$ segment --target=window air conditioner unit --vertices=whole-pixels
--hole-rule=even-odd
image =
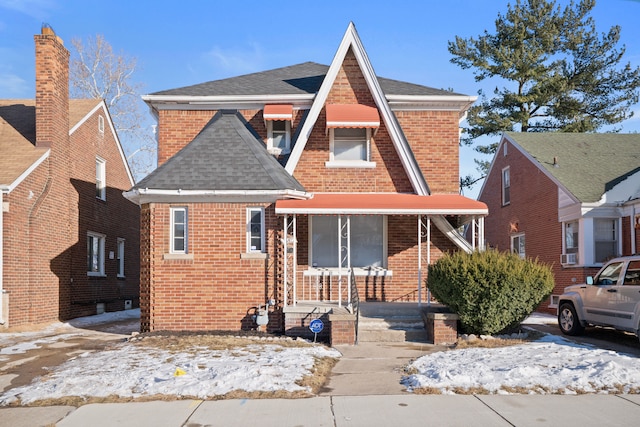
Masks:
[[[573,253],[570,253],[566,254],[562,254],[561,257],[561,264],[576,264],[577,260],[576,261],[577,255],[578,254]]]

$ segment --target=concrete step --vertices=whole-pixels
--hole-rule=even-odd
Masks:
[[[374,329],[372,330],[359,328],[358,335],[358,342],[425,342],[427,341],[426,329],[412,329],[408,330],[392,329]]]
[[[407,310],[402,311],[394,310],[386,310],[382,315],[379,310],[375,314],[369,311],[367,316],[361,315],[359,319],[358,328],[358,340],[361,342],[402,342],[406,341],[417,342],[426,342],[427,338],[423,320],[419,311]]]

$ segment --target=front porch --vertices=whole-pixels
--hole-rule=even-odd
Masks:
[[[449,313],[447,308],[437,303],[420,304],[413,302],[363,302],[350,309],[335,303],[322,303],[304,302],[284,309],[286,335],[321,340],[333,346],[343,344],[353,345],[364,342],[407,342],[428,343],[437,345],[454,343],[457,338],[457,315]],[[316,335],[309,328],[311,321],[319,318],[324,324],[323,330]]]

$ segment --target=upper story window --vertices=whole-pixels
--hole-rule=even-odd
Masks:
[[[105,129],[104,122],[104,117],[101,115],[99,115],[98,118],[98,129],[100,134],[104,134],[104,127]]]
[[[369,148],[370,130],[365,128],[336,128],[331,130],[331,148],[330,161],[369,161]]]
[[[106,161],[96,156],[96,198],[103,200],[106,200]]]
[[[171,220],[170,253],[177,254],[186,254],[188,251],[188,211],[186,207],[173,207],[170,209],[171,215]]]
[[[269,151],[274,154],[286,154],[290,152],[290,144],[291,122],[287,120],[269,120],[267,123],[267,147]]]
[[[269,152],[276,155],[289,153],[291,148],[291,124],[293,120],[293,106],[290,104],[268,104],[264,106],[263,115],[267,130],[267,148]]]
[[[246,252],[250,253],[253,252],[265,252],[265,231],[264,208],[260,207],[252,207],[247,209],[247,247]]]
[[[510,170],[508,166],[502,170],[502,205],[504,206],[510,204]]]
[[[380,126],[380,118],[376,108],[358,104],[327,104],[326,109],[326,124],[330,139],[330,148],[329,161],[325,163],[327,167],[375,167],[375,162],[371,162],[371,142],[373,131]]]
[[[105,244],[105,236],[101,234],[92,232],[87,232],[87,274],[91,276],[104,276]]]

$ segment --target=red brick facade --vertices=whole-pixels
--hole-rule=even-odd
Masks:
[[[536,258],[541,262],[551,266],[555,277],[555,285],[552,295],[559,295],[563,293],[566,286],[585,282],[586,276],[596,274],[598,267],[564,266],[559,261],[563,250],[562,239],[562,226],[558,218],[558,186],[507,140],[503,140],[507,155],[501,146],[494,159],[491,171],[486,180],[479,200],[489,205],[489,215],[485,219],[485,234],[488,247],[503,251],[511,251],[511,236],[525,233],[525,252],[527,257]],[[510,204],[502,204],[502,170],[509,167],[510,179]],[[538,310],[554,314],[556,309],[550,298],[540,304]]]
[[[282,240],[283,217],[275,215],[275,203],[185,203],[189,217],[189,240],[188,255],[176,256],[169,255],[170,235],[170,203],[146,203],[142,204],[141,239],[141,306],[143,330],[194,330],[211,329],[234,330],[254,327],[252,316],[257,306],[274,299],[268,330],[283,330],[284,277]],[[329,168],[324,164],[330,159],[330,137],[326,128],[326,114],[323,106],[296,166],[293,175],[308,192],[354,192],[415,193],[414,189],[387,129],[383,121],[370,142],[370,161],[377,164],[372,168]],[[442,193],[457,193],[459,185],[458,166],[458,112],[442,111],[397,111],[396,116],[432,191]],[[386,278],[357,278],[360,299],[383,301],[417,301],[418,279],[417,216],[408,215],[387,217],[387,267],[394,275]],[[181,111],[173,109],[159,109],[158,164],[163,164],[191,141],[216,114],[215,110]],[[376,108],[373,97],[354,55],[350,50],[346,56],[325,103],[361,104]],[[266,258],[246,259],[246,207],[265,206]],[[306,215],[297,215],[297,282],[303,284],[303,272],[309,268],[309,221]],[[455,250],[455,245],[436,228],[431,228],[431,261],[435,261],[444,253]],[[243,116],[263,140],[267,141],[267,132],[261,110],[240,110]],[[352,324],[349,331],[330,331],[335,340],[353,341]],[[290,132],[295,135],[305,111],[295,109]],[[423,243],[423,257],[428,249]]]
[[[9,302],[5,314],[6,326],[48,322],[95,314],[98,303],[104,304],[106,311],[122,310],[127,299],[136,307],[139,299],[139,208],[121,196],[132,184],[116,139],[107,123],[109,117],[104,108],[98,108],[70,134],[68,84],[68,52],[59,38],[46,28],[41,35],[35,35],[36,65],[35,137],[36,145],[50,148],[50,155],[10,192],[3,197],[6,208],[3,214],[3,287]],[[105,236],[104,276],[90,278],[87,273],[87,234],[90,230]],[[96,199],[96,157],[102,158],[106,165],[106,201]],[[117,278],[117,238],[125,241],[125,277]],[[98,128],[99,115],[104,119],[105,129],[102,133]],[[100,100],[94,100],[91,105],[98,106]],[[34,109],[25,108],[27,114]]]

